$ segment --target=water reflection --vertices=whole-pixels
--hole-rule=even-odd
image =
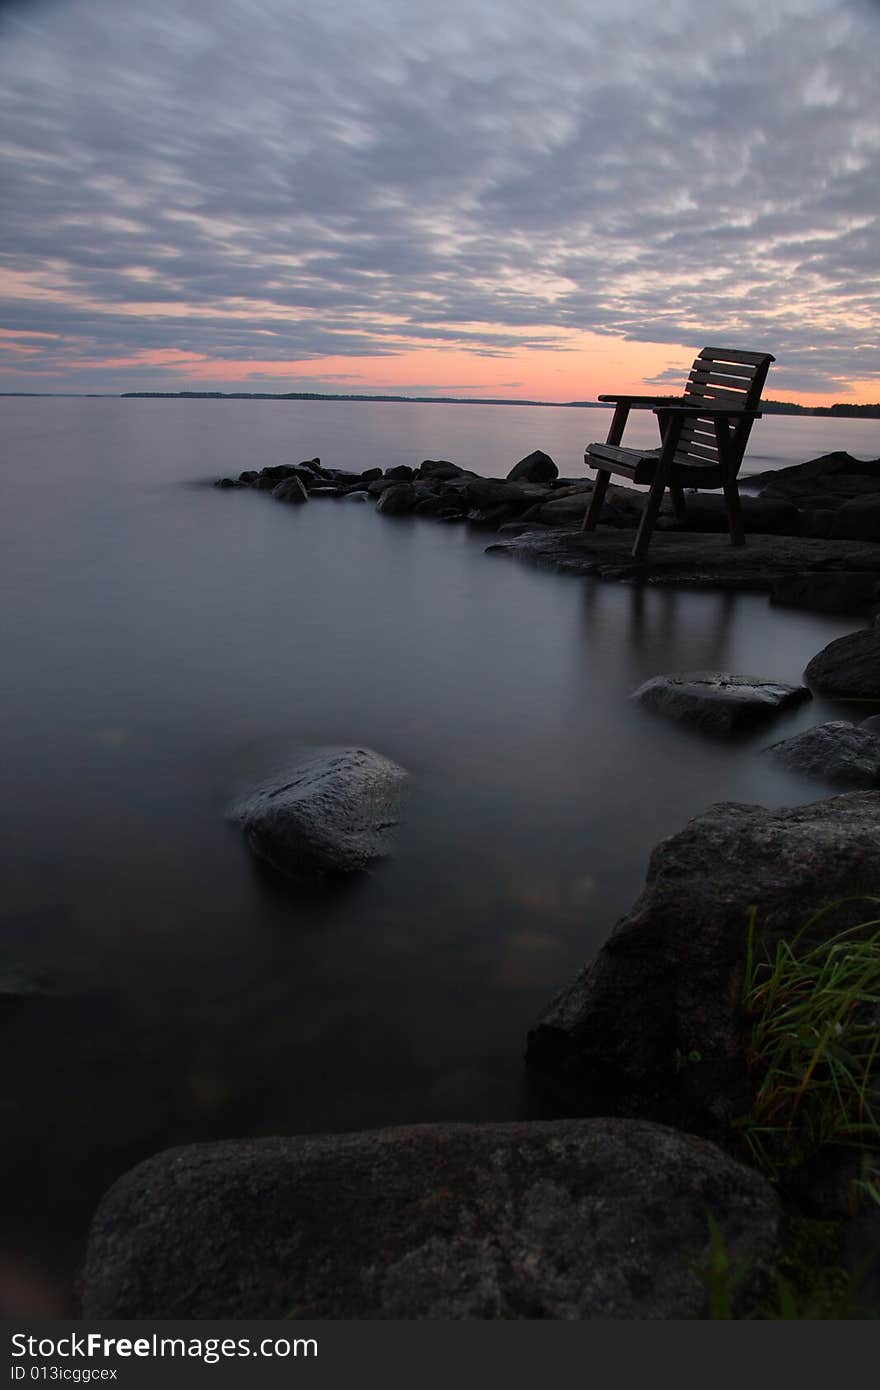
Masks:
[[[619,584],[615,593],[605,581],[589,579],[584,583],[581,609],[584,639],[590,649],[622,648],[628,653],[634,673],[645,670],[652,674],[666,673],[672,670],[727,669],[738,596],[729,591],[705,593],[641,584]],[[673,653],[677,664],[674,669],[668,664]]]

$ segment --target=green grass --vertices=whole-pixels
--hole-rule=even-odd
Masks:
[[[795,937],[767,950],[759,941],[756,909],[750,911],[743,1002],[748,1024],[747,1058],[756,1085],[752,1109],[736,1123],[752,1162],[775,1182],[830,1144],[862,1149],[865,1159],[857,1194],[880,1202],[880,1175],[871,1165],[870,1151],[880,1148],[880,1108],[878,1102],[880,1031],[876,1023],[880,1002],[880,917],[870,918],[816,942],[816,932],[823,920],[842,905],[837,903],[810,918]],[[877,909],[880,899],[862,899]]]

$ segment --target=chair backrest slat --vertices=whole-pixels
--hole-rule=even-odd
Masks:
[[[681,401],[698,409],[685,421],[674,460],[676,465],[717,470],[723,465],[718,450],[714,419],[710,416],[699,416],[699,406],[726,405],[757,409],[770,364],[776,359],[771,355],[734,349],[704,348],[693,364]],[[728,462],[735,475],[742,461],[750,431],[751,421],[741,421],[732,423],[730,452]]]

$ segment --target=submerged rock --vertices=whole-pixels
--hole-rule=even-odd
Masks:
[[[706,1288],[696,1269],[708,1256],[708,1215],[718,1224],[727,1252],[746,1274],[735,1286],[735,1310],[748,1311],[767,1293],[779,1248],[782,1213],[767,1182],[705,1141],[658,1126],[631,1121],[601,1120],[412,1126],[362,1133],[204,1144],[172,1149],[136,1167],[109,1189],[92,1223],[83,1281],[82,1313],[85,1318],[499,1319],[698,1318],[706,1315]]]
[[[758,678],[709,671],[659,675],[647,681],[632,694],[632,699],[669,717],[695,724],[705,729],[725,733],[748,728],[782,710],[811,697],[807,688]]]
[[[792,737],[771,745],[764,752],[794,771],[820,778],[839,785],[866,788],[880,787],[880,734],[845,721],[829,721],[806,730]]]
[[[813,930],[827,936],[876,913],[863,897],[880,895],[880,792],[852,792],[799,807],[770,810],[760,806],[725,803],[715,805],[653,849],[643,894],[619,922],[593,962],[556,998],[529,1037],[528,1059],[569,1114],[619,1114],[645,1116],[717,1138],[729,1138],[731,1124],[751,1103],[740,1003],[750,910],[755,909],[762,939],[768,943],[795,936],[820,909],[830,909]]]
[[[812,688],[823,695],[851,698],[880,699],[880,626],[875,626],[846,635],[832,641],[808,663],[804,673],[805,679]]]
[[[318,750],[312,757],[257,788],[233,809],[231,817],[242,825],[253,853],[289,876],[304,877],[356,872],[390,852],[390,831],[396,823],[400,796],[407,773],[400,766],[372,750],[359,748],[334,748]]]

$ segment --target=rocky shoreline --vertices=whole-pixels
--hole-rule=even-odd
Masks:
[[[866,613],[880,605],[880,460],[862,461],[839,451],[797,466],[746,478],[741,484],[743,514],[748,540],[744,549],[730,547],[723,498],[713,493],[688,493],[686,520],[678,520],[665,500],[648,555],[640,562],[632,561],[630,532],[638,526],[645,493],[613,485],[608,489],[601,527],[587,534],[579,530],[594,486],[588,478],[564,478],[549,455],[538,449],[514,465],[505,480],[484,478],[447,460],[426,460],[416,467],[373,468],[360,473],[323,467],[318,459],[248,471],[216,481],[221,489],[255,488],[288,505],[330,499],[373,504],[383,516],[411,516],[465,524],[498,534],[489,551],[569,574],[619,580],[769,593],[775,603],[823,612]]]
[[[880,886],[880,622],[870,622],[880,602],[880,460],[864,465],[842,453],[748,480],[760,495],[746,501],[747,546],[731,548],[712,498],[689,503],[688,533],[669,515],[642,564],[628,555],[642,495],[613,488],[605,526],[587,536],[578,529],[592,489],[588,481],[560,479],[551,458],[539,452],[519,462],[505,481],[478,478],[447,461],[353,475],[322,468],[317,459],[220,480],[221,488],[252,487],[294,506],[328,497],[375,505],[382,514],[467,522],[500,533],[490,550],[584,577],[764,591],[778,603],[859,615],[870,624],[831,643],[808,664],[801,687],[729,672],[662,672],[633,694],[651,717],[678,718],[725,739],[815,692],[858,702],[859,723],[829,720],[764,750],[827,786],[860,788],[790,809],[720,802],[660,843],[651,854],[644,890],[593,960],[554,998],[527,1037],[526,1067],[553,1118],[508,1124],[411,1126],[374,1132],[193,1145],[159,1154],[117,1181],[94,1217],[82,1283],[84,1317],[503,1318],[697,1318],[707,1316],[713,1239],[738,1273],[730,1288],[732,1316],[769,1317],[783,1277],[805,1299],[860,1270],[859,1288],[845,1316],[880,1315],[880,1204],[865,1197],[865,1175],[880,1174],[880,1133],[875,1126],[864,1147],[821,1141],[775,1177],[758,1172],[742,1136],[760,1084],[743,997],[748,952],[805,940],[818,947],[876,917]],[[370,751],[355,748],[290,773],[236,809],[254,850],[285,870],[328,865],[324,843],[315,851],[313,802],[344,871],[359,871],[382,848],[393,817],[386,804],[405,774]],[[379,787],[381,807],[371,813],[345,785],[348,765]],[[880,1028],[880,978],[871,978],[858,1007],[873,1029]],[[880,1115],[876,1074],[862,1099]],[[332,844],[341,814],[346,835]]]

